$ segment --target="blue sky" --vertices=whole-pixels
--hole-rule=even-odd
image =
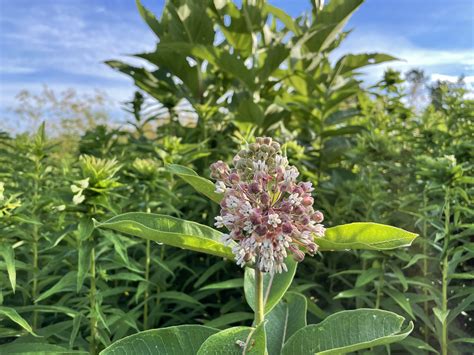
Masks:
[[[154,49],[154,36],[140,18],[132,0],[0,0],[0,118],[13,119],[7,110],[15,104],[14,96],[23,88],[37,93],[45,83],[54,90],[73,88],[82,93],[92,93],[94,89],[104,90],[116,103],[116,111],[120,102],[128,99],[133,95],[134,88],[131,80],[113,71],[103,64],[104,60],[122,58],[126,55]],[[348,27],[355,29],[337,53],[354,52],[386,52],[405,60],[389,66],[403,71],[415,67],[424,69],[431,78],[453,80],[460,75],[465,75],[470,87],[474,88],[474,0],[367,0],[349,22]],[[309,9],[310,0],[270,0],[269,2],[296,16]],[[143,0],[143,4],[159,15],[164,0]],[[377,80],[387,65],[381,65],[367,73],[368,80]]]

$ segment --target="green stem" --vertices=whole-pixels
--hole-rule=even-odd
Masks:
[[[143,328],[144,326],[144,330],[148,329],[148,314],[149,286],[149,282],[150,268],[151,258],[150,253],[151,255],[151,249],[150,240],[146,240],[146,252],[145,269],[145,273],[146,287],[144,295],[144,313],[143,317],[144,323]]]
[[[428,250],[427,222],[425,217],[423,221],[422,234],[423,239],[424,237],[423,246],[423,255],[427,256]],[[426,280],[428,273],[428,259],[424,257],[422,268],[423,276]],[[429,328],[425,321],[423,328],[425,342],[428,343],[429,341]],[[428,301],[425,300],[423,306],[425,316],[429,314],[429,306]],[[426,211],[427,203],[426,193],[424,190],[423,197],[423,211]],[[427,288],[424,288],[424,296],[428,296],[429,293]]]
[[[382,272],[379,278],[379,281],[377,287],[376,301],[375,305],[375,309],[379,309],[382,296],[382,291],[384,282],[385,264],[385,260],[383,260],[382,263]]]
[[[444,256],[442,266],[442,314],[446,315],[448,311],[448,273],[449,265],[448,258],[449,236],[450,209],[450,192],[448,187],[446,192],[445,199],[445,208],[444,212],[445,216],[444,237],[444,245],[443,250]],[[445,316],[441,325],[442,329],[441,345],[442,355],[448,355],[448,333],[446,317]]]
[[[96,276],[95,253],[95,246],[93,245],[92,247],[90,261],[91,276],[90,279],[90,291],[89,295],[90,305],[90,334],[91,338],[90,343],[90,353],[95,355],[96,351],[97,324],[96,311]],[[92,243],[94,243],[93,236],[92,238]]]
[[[260,270],[256,268],[255,271],[255,308],[256,306],[255,313],[255,326],[258,326],[264,319],[264,310],[263,287],[263,274]]]
[[[37,274],[39,265],[39,256],[38,252],[39,234],[38,226],[34,224],[32,234],[32,247],[33,259],[32,282],[32,291],[31,296],[34,303],[36,299],[38,292],[38,278]],[[33,191],[33,206],[38,206],[40,195],[40,187],[39,185],[41,177],[41,166],[40,162],[36,159],[35,166],[35,173]],[[36,330],[38,326],[38,313],[35,309],[33,312],[32,329]],[[37,215],[36,207],[33,207],[33,217]]]
[[[32,246],[33,258],[33,267],[32,294],[33,303],[37,298],[38,286],[37,272],[38,268],[38,235],[37,226],[34,226],[33,235],[33,242]],[[32,326],[33,330],[36,330],[38,325],[38,313],[35,309],[33,312],[33,317]]]

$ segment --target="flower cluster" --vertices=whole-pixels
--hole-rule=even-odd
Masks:
[[[71,190],[75,195],[73,197],[73,202],[76,206],[77,205],[81,204],[85,199],[85,195],[83,195],[83,191],[87,189],[89,186],[89,178],[86,178],[86,179],[74,181],[76,182],[70,186]]]
[[[280,145],[269,137],[257,138],[255,143],[249,144],[247,148],[240,151],[233,159],[233,169],[223,162],[219,161],[211,165],[211,175],[216,181],[216,192],[225,194],[221,204],[221,214],[216,219],[215,225],[219,228],[225,227],[231,232],[223,235],[223,242],[227,245],[233,241],[237,242],[233,249],[238,265],[254,264],[263,272],[280,273],[288,270],[284,261],[289,251],[296,261],[303,261],[305,253],[312,255],[317,251],[317,245],[314,241],[314,236],[323,237],[325,230],[322,224],[324,214],[313,209],[312,184],[308,182],[297,182],[298,170],[288,164],[288,160],[282,155]]]

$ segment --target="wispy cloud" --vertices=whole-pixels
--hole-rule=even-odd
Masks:
[[[421,68],[434,80],[440,79],[444,76],[457,77],[464,74],[469,79],[474,73],[474,52],[469,49],[447,50],[420,47],[414,44],[407,38],[401,35],[397,36],[387,34],[370,32],[363,32],[356,30],[350,36],[342,46],[336,51],[335,55],[338,56],[348,53],[379,52],[390,54],[400,59],[399,61],[388,62],[372,67],[365,72],[369,80],[373,81],[380,80],[383,73],[388,67],[396,69],[403,72],[413,68]]]

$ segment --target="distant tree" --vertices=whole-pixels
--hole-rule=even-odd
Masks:
[[[408,96],[409,102],[413,108],[421,108],[425,102],[426,97],[425,94],[426,86],[428,78],[426,76],[423,70],[418,68],[414,68],[407,72],[406,71],[405,77],[409,85],[409,91]]]
[[[107,109],[111,102],[105,93],[101,91],[95,91],[91,94],[80,94],[72,88],[57,92],[45,85],[39,93],[34,93],[28,90],[23,90],[17,94],[15,106],[11,108],[16,116],[14,120],[5,120],[0,123],[0,130],[15,132],[32,132],[37,130],[41,122],[47,122],[48,130],[53,136],[60,136],[77,137],[86,131],[100,124],[105,124],[109,119],[109,114]]]

